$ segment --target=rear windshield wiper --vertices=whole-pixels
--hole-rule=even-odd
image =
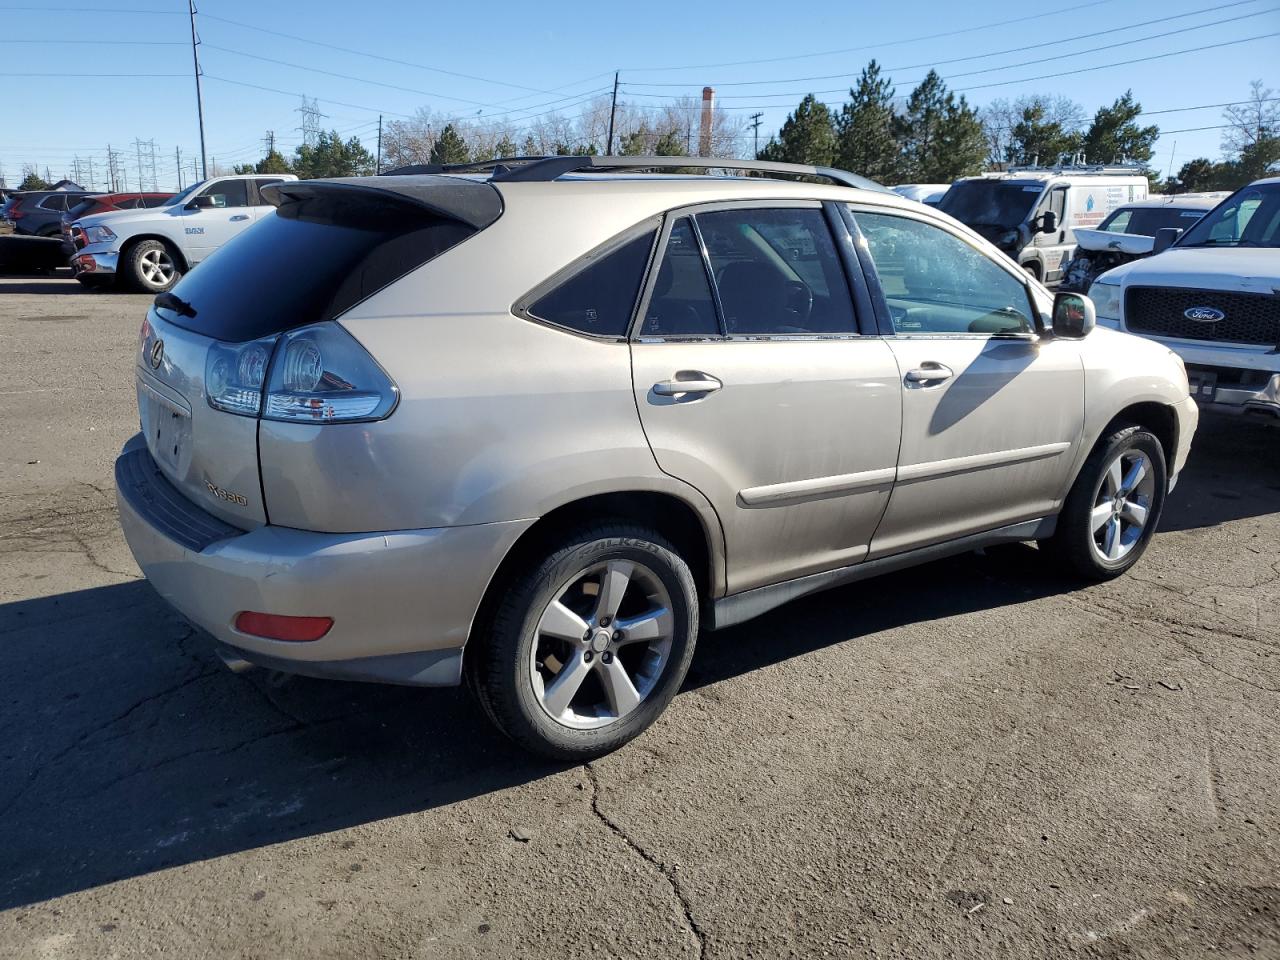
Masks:
[[[171,292],[166,291],[156,295],[153,302],[156,307],[170,310],[181,316],[194,318],[198,312],[189,303]]]

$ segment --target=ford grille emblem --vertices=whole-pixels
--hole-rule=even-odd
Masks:
[[[1215,308],[1204,306],[1195,306],[1184,311],[1184,317],[1192,321],[1200,323],[1214,323],[1219,322],[1225,319],[1225,313]]]
[[[163,340],[158,339],[153,342],[150,352],[150,366],[154,369],[159,367],[163,359],[164,345]]]

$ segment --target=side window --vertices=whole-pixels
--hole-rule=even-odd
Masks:
[[[283,178],[277,177],[268,177],[264,178],[256,178],[255,183],[258,190],[271,184],[282,182]],[[254,205],[259,206],[269,205],[265,199],[263,199],[255,190],[255,198]]]
[[[203,193],[214,198],[214,206],[219,208],[226,207],[244,207],[249,205],[248,198],[247,180],[226,180],[213,185]]]
[[[684,336],[718,337],[721,333],[715,305],[699,243],[689,218],[684,216],[673,224],[654,283],[653,290],[640,331],[640,336],[661,337]]]
[[[1022,281],[979,250],[941,228],[907,217],[855,211],[855,217],[873,260],[898,334],[1016,334],[1033,332],[1028,292]]]
[[[141,202],[140,198],[127,198],[117,202],[116,206],[120,209],[133,209],[139,207]]]
[[[1058,225],[1063,225],[1066,208],[1066,196],[1067,192],[1066,188],[1056,188],[1051,193],[1049,200],[1049,204],[1047,209],[1055,213]]]
[[[813,208],[748,209],[697,214],[697,224],[703,235],[722,308],[727,333],[731,336],[756,336],[802,334],[850,334],[856,332],[853,306],[841,262],[822,210]]]
[[[50,210],[63,211],[67,209],[66,200],[67,198],[65,194],[52,194],[47,197],[39,204],[43,209]]]
[[[141,206],[147,208],[153,208],[162,206],[168,202],[169,197],[159,196],[157,197],[147,197],[142,200]]]
[[[625,337],[631,320],[656,232],[650,230],[595,259],[530,305],[526,311],[531,317],[591,335],[613,337]]]

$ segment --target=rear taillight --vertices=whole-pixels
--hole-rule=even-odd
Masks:
[[[24,211],[22,210],[20,202],[15,202],[10,208],[7,216],[11,221],[20,219],[26,215]]]
[[[276,349],[266,393],[266,403],[263,415],[266,419],[314,423],[332,423],[382,419],[392,412],[398,399],[398,389],[388,376],[358,342],[337,323],[320,323],[283,334]]]
[[[257,416],[261,410],[262,392],[276,336],[241,344],[228,344],[216,343],[211,346],[206,358],[205,377],[205,390],[207,401],[211,407],[238,415]]]
[[[206,356],[205,389],[208,405],[225,412],[287,422],[334,423],[378,420],[390,415],[398,401],[398,388],[359,343],[339,325],[329,321],[243,344],[213,343]]]

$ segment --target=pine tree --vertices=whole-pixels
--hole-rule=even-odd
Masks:
[[[829,166],[834,162],[836,150],[835,134],[829,109],[825,104],[817,101],[814,95],[810,94],[805,96],[794,112],[788,116],[781,129],[777,138],[772,138],[759,155],[762,160]]]
[[[303,144],[296,148],[292,171],[302,179],[369,175],[373,173],[375,164],[374,157],[361,144],[356,136],[344,142],[335,130],[328,132],[320,131],[314,144]]]
[[[495,158],[500,158],[517,156],[517,147],[513,140],[508,135],[504,135],[495,148]]]
[[[456,164],[467,163],[471,159],[468,145],[461,135],[457,132],[452,124],[446,124],[431,149],[430,156],[430,162],[434,164]]]
[[[978,115],[963,96],[957,99],[937,73],[932,70],[910,94],[905,114],[898,118],[897,126],[902,145],[904,179],[915,182],[949,182],[965,175],[979,172],[984,167],[988,147],[985,133]]]
[[[886,183],[900,183],[901,158],[898,140],[895,135],[895,115],[892,104],[895,90],[890,79],[882,78],[880,65],[874,59],[863,69],[856,86],[850,90],[850,100],[842,106],[835,122],[837,144],[835,162],[840,168]]]
[[[1023,107],[1020,118],[1011,131],[1005,159],[1012,164],[1033,164],[1050,165],[1059,162],[1063,157],[1075,153],[1079,146],[1080,138],[1074,133],[1066,129],[1061,122],[1047,119],[1047,105],[1037,99]]]
[[[1087,162],[1104,163],[1127,161],[1145,165],[1152,159],[1154,143],[1159,138],[1159,128],[1155,125],[1143,127],[1136,123],[1142,112],[1141,105],[1134,100],[1131,89],[1108,107],[1099,107],[1080,144]]]

